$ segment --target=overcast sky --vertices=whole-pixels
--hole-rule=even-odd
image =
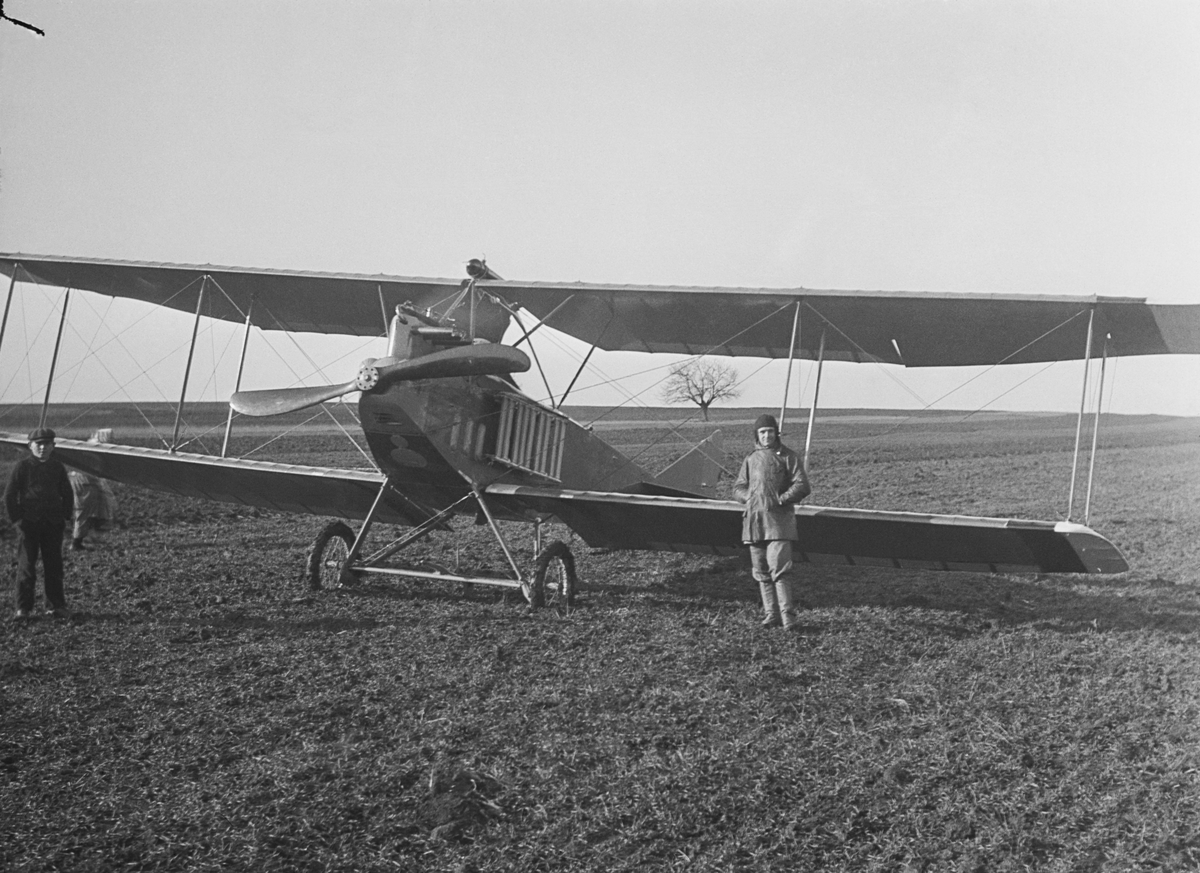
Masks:
[[[506,279],[1143,296],[1155,302],[1200,304],[1200,4],[1192,2],[922,2],[438,2],[57,2],[6,0],[5,13],[44,28],[46,37],[0,22],[0,251],[272,268],[458,277],[467,258],[484,256]],[[1118,362],[1111,409],[1200,415],[1200,359],[1192,357]],[[969,374],[917,374],[895,368],[844,365],[827,368],[821,402],[839,406],[918,406],[932,401]],[[1039,375],[1014,367],[975,382],[940,404],[954,408],[1076,409],[1082,368],[1075,362]],[[783,370],[778,363],[756,374],[740,402],[778,405]],[[135,345],[143,357],[179,344],[156,327]],[[608,355],[600,364],[609,372],[656,365]],[[263,364],[250,388],[283,378]],[[33,321],[37,302],[28,294],[18,317]],[[600,392],[579,402],[611,402]],[[19,386],[0,397],[23,400]],[[741,361],[744,376],[762,363]]]

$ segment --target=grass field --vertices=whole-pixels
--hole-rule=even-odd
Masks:
[[[305,548],[323,522],[117,487],[123,523],[88,553],[67,553],[72,622],[0,623],[0,870],[650,870],[1059,871],[1191,870],[1200,868],[1200,429],[1197,419],[1115,416],[1104,419],[1090,523],[1122,548],[1133,569],[1113,577],[1005,575],[801,567],[802,634],[759,629],[756,591],[739,560],[591,550],[558,528],[576,554],[583,590],[577,608],[530,613],[514,595],[435,584],[394,583],[310,592],[301,580]],[[842,411],[819,419],[813,454],[814,503],[1050,518],[1064,515],[1074,436],[1073,416]],[[595,421],[604,436],[655,469],[716,426],[724,429],[727,468],[747,450],[751,410],[722,409],[708,427],[667,412],[620,411]],[[314,463],[351,463],[358,453],[337,442],[336,425],[309,425],[255,453]],[[500,565],[481,531],[467,521],[419,549],[442,564]],[[76,437],[99,425],[140,441],[150,432],[121,408],[51,424]],[[256,449],[264,435],[237,425],[235,449]],[[27,428],[19,413],[0,413],[0,431]],[[531,537],[513,532],[528,563]],[[11,599],[11,564],[5,562],[3,592]],[[2,474],[19,454],[0,450]],[[220,410],[197,425],[220,426]]]

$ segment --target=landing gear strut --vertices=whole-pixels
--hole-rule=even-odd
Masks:
[[[376,574],[431,581],[456,582],[465,585],[487,585],[519,589],[533,610],[548,606],[568,607],[573,605],[578,584],[573,556],[565,543],[557,540],[538,550],[533,574],[522,572],[498,527],[481,490],[476,489],[439,513],[431,516],[399,538],[366,557],[359,557],[389,484],[385,481],[357,537],[344,522],[331,522],[319,533],[312,545],[306,567],[306,577],[311,588],[334,587],[360,575]],[[502,578],[462,575],[445,571],[441,568],[417,569],[384,565],[386,560],[435,529],[448,529],[446,522],[463,504],[474,498],[481,516],[486,520],[507,560],[512,574],[511,578]],[[537,539],[540,547],[540,522]]]

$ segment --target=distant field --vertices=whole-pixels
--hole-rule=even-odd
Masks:
[[[645,423],[669,423],[684,427],[703,429],[751,426],[758,415],[765,411],[778,417],[778,409],[720,407],[710,409],[710,423],[704,420],[697,409],[685,407],[592,407],[567,405],[563,411],[581,423],[608,430],[623,429]],[[154,429],[172,431],[176,418],[175,406],[165,403],[56,404],[52,405],[48,423],[70,436],[83,437],[99,426],[142,434]],[[1023,421],[1069,419],[1074,425],[1075,415],[1060,413],[971,412],[954,410],[829,409],[818,409],[817,422],[835,421],[841,424],[895,424],[901,421],[952,424],[964,420],[975,422],[1017,418]],[[284,429],[301,425],[336,430],[335,421],[352,422],[354,405],[328,404],[318,410],[306,410],[266,420],[234,415],[235,428]],[[183,414],[184,430],[202,433],[217,429],[223,432],[229,410],[225,403],[188,403]],[[39,405],[0,405],[0,430],[20,431],[37,425],[40,415]],[[788,409],[784,426],[794,434],[804,434],[808,420],[808,409]],[[1122,419],[1151,421],[1167,416],[1119,416]]]
[[[0,870],[641,871],[1192,871],[1200,864],[1200,420],[1148,416],[1104,417],[1090,522],[1124,551],[1133,569],[1117,576],[996,575],[806,566],[799,569],[802,634],[760,629],[756,593],[741,560],[595,550],[554,526],[576,555],[583,590],[577,607],[530,613],[515,597],[447,584],[392,583],[310,591],[302,579],[305,549],[323,522],[117,487],[122,523],[90,552],[67,553],[72,622],[0,623]],[[815,503],[1060,519],[1064,513],[1075,432],[1074,416],[833,410],[818,417],[812,465]],[[653,469],[721,426],[729,469],[742,458],[756,410],[719,410],[709,426],[678,410],[620,412],[596,422],[604,436]],[[363,462],[332,423],[264,445],[266,434],[236,427],[234,449],[322,464]],[[486,529],[466,520],[414,547],[413,559],[457,569],[501,571]],[[111,406],[96,419],[57,409],[50,423],[74,437],[102,425],[131,441],[152,439],[141,414]],[[533,562],[529,530],[506,524],[520,563]],[[224,406],[188,418],[194,428],[223,428]],[[0,430],[22,431],[32,420],[0,409]],[[174,413],[165,406],[147,416],[169,435]],[[19,452],[2,447],[0,476]],[[2,588],[13,602],[9,562]]]

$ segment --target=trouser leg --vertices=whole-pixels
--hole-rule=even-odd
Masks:
[[[64,591],[64,572],[62,548],[65,524],[47,524],[42,526],[41,549],[47,607],[54,609],[61,609],[66,607]]]
[[[764,621],[771,623],[779,624],[778,606],[776,596],[775,585],[770,582],[760,582],[759,585],[764,614]]]
[[[73,530],[71,549],[76,550],[82,550],[84,547],[84,539],[89,532],[96,527],[95,519],[86,519],[82,521],[76,521]]]
[[[792,544],[790,540],[770,541],[767,548],[767,559],[774,585],[774,592],[783,625],[789,627],[795,624],[797,618],[794,603],[794,594],[792,576],[793,563],[792,556]]]
[[[778,622],[778,606],[776,596],[776,590],[770,569],[768,558],[768,543],[763,543],[750,544],[752,574],[759,586],[765,622]]]
[[[31,526],[22,523],[18,525],[16,591],[16,609],[30,612],[34,605],[36,574],[36,566],[39,549],[39,540]]]

